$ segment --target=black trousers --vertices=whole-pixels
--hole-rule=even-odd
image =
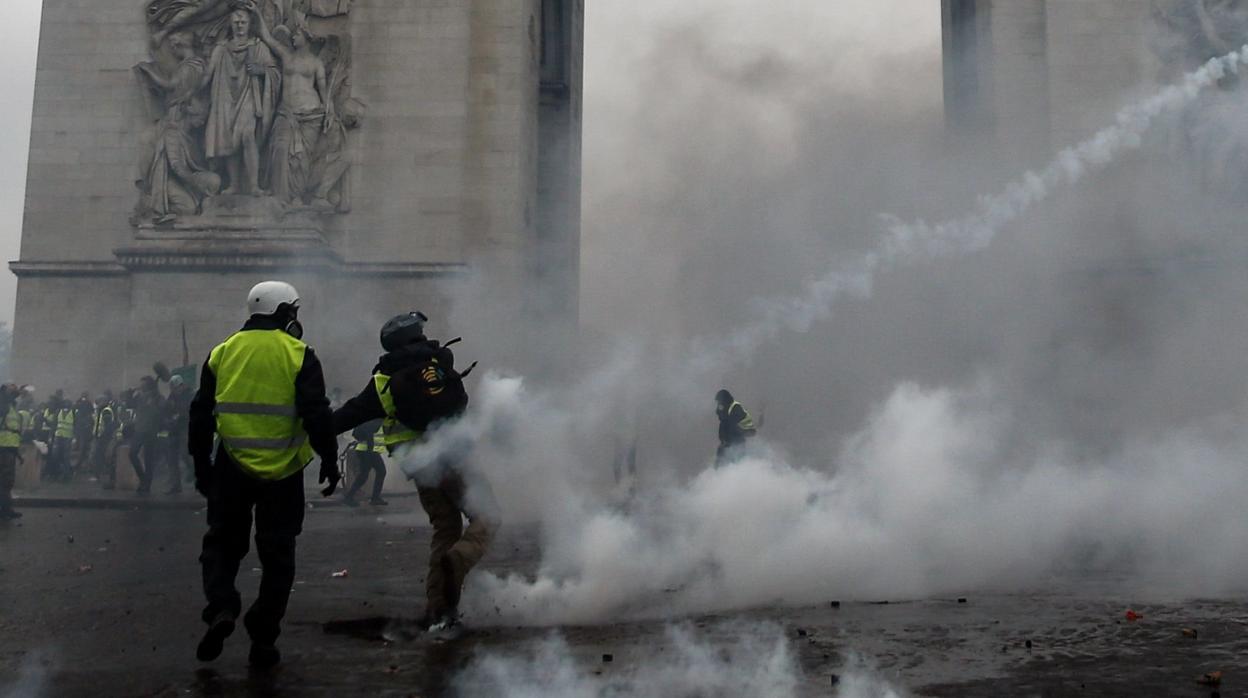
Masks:
[[[0,448],[0,512],[7,512],[12,510],[12,490],[15,484],[18,455],[18,448]]]
[[[150,491],[157,470],[165,455],[161,440],[154,434],[144,436],[135,436],[130,443],[130,460],[133,467],[140,480],[138,492],[146,492]]]
[[[69,482],[73,476],[71,456],[72,437],[54,437],[49,446],[49,453],[46,463],[47,479]]]
[[[280,633],[280,623],[285,614],[295,575],[296,538],[301,533],[305,507],[302,472],[278,481],[262,481],[245,474],[227,457],[219,453],[213,468],[213,479],[209,487],[207,518],[209,529],[204,538],[200,559],[203,585],[207,603],[202,615],[205,622],[210,623],[223,611],[237,617],[241,611],[241,598],[235,583],[241,560],[247,555],[254,513],[256,549],[263,570],[257,597],[243,621],[254,643],[273,645]]]
[[[164,463],[169,467],[169,487],[171,492],[180,492],[182,488],[182,468],[189,456],[186,451],[187,438],[183,434],[181,438],[165,437],[158,440],[159,447],[164,451]]]
[[[116,477],[115,446],[111,437],[96,437],[92,442],[92,455],[93,467],[100,480],[106,484],[115,485]]]
[[[86,466],[90,459],[93,436],[90,432],[82,434],[77,434],[74,438],[74,443],[77,450],[77,455],[74,464],[74,469],[78,472],[84,472]]]
[[[346,494],[347,499],[352,499],[368,480],[370,472],[375,473],[372,495],[373,500],[381,497],[383,487],[386,476],[386,468],[384,460],[380,454],[372,451],[353,451],[352,454],[355,458],[357,474],[349,490]]]

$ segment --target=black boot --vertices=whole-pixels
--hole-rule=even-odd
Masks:
[[[236,619],[233,614],[223,611],[211,622],[208,629],[198,645],[196,655],[199,660],[206,662],[214,660],[221,655],[224,642],[234,631]]]

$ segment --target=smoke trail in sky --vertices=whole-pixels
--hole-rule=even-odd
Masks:
[[[882,215],[885,232],[876,248],[849,265],[838,267],[808,283],[802,295],[758,303],[759,319],[733,332],[730,338],[701,347],[699,367],[710,370],[753,358],[759,347],[785,329],[805,333],[815,323],[829,315],[835,300],[846,294],[870,296],[877,272],[925,260],[967,254],[985,248],[1002,229],[1062,188],[1073,187],[1123,154],[1141,146],[1143,137],[1159,116],[1176,111],[1194,102],[1201,92],[1229,74],[1236,74],[1248,58],[1248,45],[1237,51],[1212,60],[1156,94],[1121,110],[1114,123],[1085,140],[1060,152],[1043,170],[1027,172],[994,195],[981,197],[974,209],[963,217],[933,224],[922,220],[907,222],[890,215]]]

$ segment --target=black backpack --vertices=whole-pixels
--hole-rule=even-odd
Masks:
[[[464,413],[468,405],[469,397],[464,386],[463,378],[475,367],[475,363],[462,373],[455,370],[453,354],[447,347],[460,340],[456,339],[435,349],[430,356],[405,366],[393,374],[387,388],[393,398],[396,410],[395,418],[409,428],[422,433],[438,422],[456,418]]]

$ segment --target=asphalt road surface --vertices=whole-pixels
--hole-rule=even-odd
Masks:
[[[130,510],[74,508],[27,509],[21,522],[0,525],[0,696],[371,695],[399,696],[750,695],[781,693],[804,696],[930,695],[945,696],[1248,696],[1248,606],[1236,599],[1142,605],[1114,596],[1112,584],[1071,585],[1064,591],[913,601],[827,603],[817,608],[763,609],[712,616],[567,628],[501,626],[489,618],[469,618],[463,632],[432,636],[412,630],[409,620],[419,615],[428,535],[416,498],[394,498],[388,509],[332,507],[309,510],[299,550],[299,571],[282,639],[283,665],[273,673],[255,675],[246,670],[247,641],[240,628],[217,661],[203,666],[193,656],[201,630],[198,554],[204,514],[192,508]],[[510,525],[483,564],[486,569],[532,574],[539,561],[535,530]],[[253,596],[260,575],[252,552],[239,573],[245,605]],[[1220,686],[1200,685],[1198,676],[1221,670]],[[1144,617],[1126,620],[1128,607]]]

